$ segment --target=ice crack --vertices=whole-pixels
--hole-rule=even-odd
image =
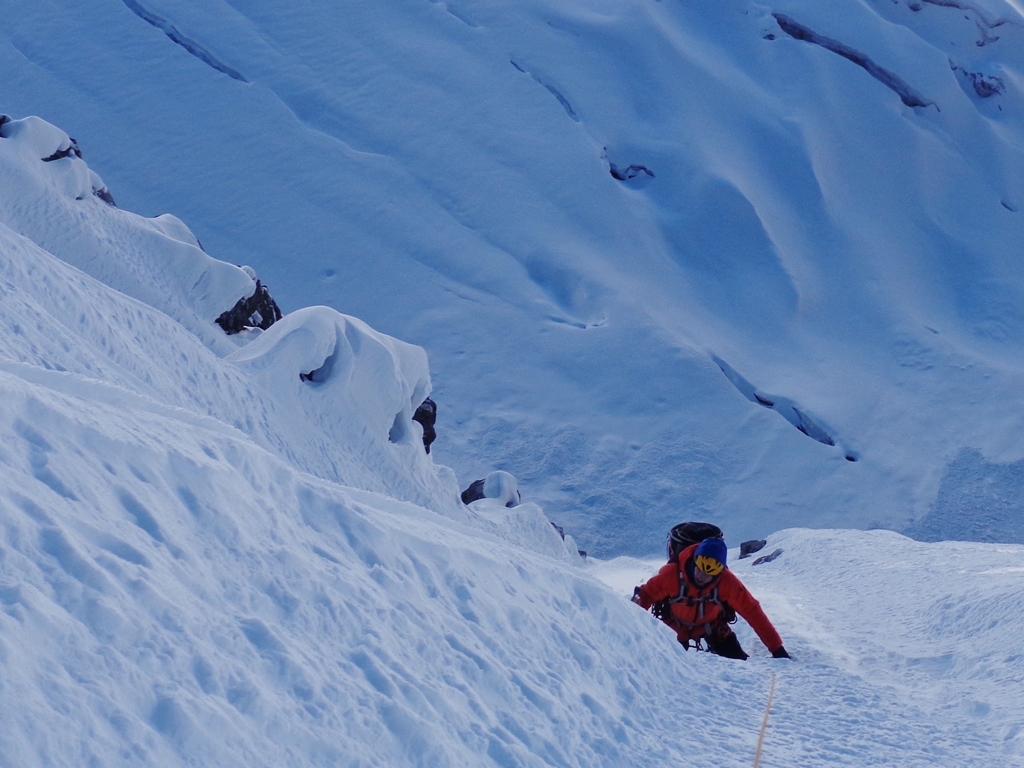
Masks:
[[[212,53],[195,41],[185,36],[171,23],[147,9],[134,0],[122,0],[126,7],[146,22],[165,33],[167,37],[204,63],[216,70],[234,79],[246,83],[250,82],[242,74],[217,59]]]
[[[897,75],[881,67],[864,54],[838,41],[818,34],[781,13],[773,13],[774,17],[783,31],[795,39],[818,45],[843,57],[863,68],[873,77],[898,95],[904,104],[910,107],[922,107],[933,106],[934,102],[928,100],[919,94]]]

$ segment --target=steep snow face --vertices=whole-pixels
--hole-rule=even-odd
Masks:
[[[7,330],[0,338],[4,367],[48,386],[85,386],[105,402],[131,401],[144,410],[184,409],[193,418],[210,417],[226,429],[238,430],[303,470],[320,477],[420,503],[455,516],[461,515],[457,484],[450,470],[434,465],[423,452],[420,428],[410,417],[431,387],[425,351],[376,332],[362,322],[327,308],[306,309],[263,332],[256,329],[229,338],[212,320],[255,286],[245,270],[217,261],[203,252],[184,223],[168,215],[151,220],[111,207],[93,194],[104,185],[75,152],[52,162],[41,158],[74,146],[66,134],[38,118],[6,122],[0,129],[0,182],[20,194],[5,196],[0,206],[0,273],[6,281],[0,315]],[[42,370],[68,375],[40,378]]]
[[[773,661],[742,622],[736,627],[752,659],[745,664],[681,650],[668,630],[625,599],[632,586],[652,574],[658,563],[594,565],[594,576],[617,572],[622,585],[610,590],[584,569],[567,566],[417,506],[315,480],[211,420],[190,419],[180,412],[147,412],[130,402],[104,403],[79,381],[55,386],[2,372],[0,526],[0,744],[6,762],[28,768],[84,765],[363,766],[656,766],[688,763],[694,755],[729,768],[751,765],[773,674],[776,688],[761,764],[809,766],[907,765],[1010,766],[1024,758],[1021,730],[1020,623],[1024,552],[1020,546],[915,543],[891,533],[786,531],[768,538],[783,555],[759,567],[730,556],[733,567],[764,604],[795,659]]]
[[[761,601],[794,657],[793,663],[773,667],[777,682],[762,765],[984,765],[987,760],[1000,765],[1015,765],[1024,760],[1024,736],[1019,723],[1022,675],[1018,618],[1024,574],[1024,547],[958,543],[921,544],[889,532],[788,530],[770,537],[764,553],[782,550],[772,561],[758,564],[757,556],[741,560],[731,551],[730,567]],[[593,572],[621,594],[651,575],[662,562],[622,558],[596,565]],[[752,632],[741,620],[735,627],[745,649],[764,653]],[[712,744],[722,723],[704,716],[700,721]],[[756,696],[764,702],[769,686],[766,672]],[[712,686],[713,690],[731,702],[731,686]],[[686,656],[681,665],[703,664]],[[687,689],[700,698],[702,686]],[[729,720],[740,725],[742,716]]]
[[[213,349],[224,354],[234,347],[211,321],[240,298],[254,293],[254,281],[241,269],[205,255],[195,237],[181,221],[168,214],[150,220],[113,208],[112,197],[98,175],[88,167],[76,142],[64,132],[35,116],[18,120],[7,120],[0,128],[0,179],[6,188],[19,190],[17,195],[6,195],[0,205],[0,221],[51,253],[119,291],[165,313]]]
[[[316,480],[259,448],[238,432],[174,409],[148,410],[126,397],[107,403],[85,383],[58,375],[30,377],[0,371],[0,460],[0,665],[3,675],[0,745],[6,764],[22,766],[139,765],[414,765],[638,763],[649,753],[671,762],[681,753],[657,743],[675,716],[654,707],[631,724],[625,714],[635,694],[632,674],[656,677],[629,656],[643,618],[622,600],[579,572],[490,536],[472,533],[427,509]],[[620,670],[606,673],[604,645],[618,632]],[[621,629],[610,632],[593,624],[612,613],[620,616]],[[673,649],[664,641],[654,653],[668,663]],[[574,605],[587,608],[590,618],[580,623]]]
[[[924,528],[951,465],[964,451],[982,456],[990,474],[1024,456],[1019,423],[1024,322],[1019,246],[1024,240],[1022,22],[1018,3],[866,0],[701,3],[640,0],[381,2],[332,4],[170,0],[5,2],[0,35],[6,111],[49,116],[78,138],[120,203],[152,214],[170,210],[187,220],[213,254],[255,267],[287,310],[312,304],[331,306],[429,351],[439,409],[437,456],[466,482],[499,468],[519,477],[525,497],[555,511],[592,552],[651,552],[680,517],[711,517],[743,539],[794,524]]]
[[[8,148],[0,158],[0,178],[22,178],[39,200],[0,221],[0,608],[0,762],[26,768],[159,765],[278,766],[662,766],[704,761],[731,768],[750,765],[772,685],[776,694],[763,747],[763,765],[1012,766],[1024,760],[1020,723],[1024,547],[1011,545],[919,544],[891,532],[788,530],[769,536],[770,562],[729,558],[736,572],[762,601],[795,659],[773,661],[742,622],[736,629],[753,658],[745,664],[680,649],[669,630],[626,599],[661,563],[633,560],[580,563],[571,536],[560,537],[533,501],[509,508],[490,498],[461,507],[453,475],[426,455],[410,410],[430,390],[425,352],[322,306],[293,312],[265,332],[240,334],[221,358],[210,329],[186,330],[202,316],[185,292],[164,305],[184,309],[180,320],[111,288],[70,263],[83,263],[128,288],[155,260],[158,271],[203,260],[183,224],[118,212],[124,227],[163,233],[137,260],[117,239],[92,250],[111,208],[92,194],[98,180],[82,165],[56,177]],[[0,144],[57,135],[51,127],[30,119]],[[37,243],[63,244],[60,259]]]

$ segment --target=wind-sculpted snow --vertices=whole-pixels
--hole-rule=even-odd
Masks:
[[[1018,243],[1024,242],[1024,41],[1020,4],[999,0],[865,0],[748,2],[495,0],[258,3],[181,0],[9,2],[0,36],[7,113],[48,115],[69,132],[123,209],[181,216],[214,258],[252,266],[284,309],[325,305],[427,350],[439,412],[435,460],[454,467],[461,484],[504,468],[591,553],[649,552],[684,510],[695,510],[750,538],[793,524],[905,527],[929,514],[950,462],[965,449],[1009,465],[1024,457],[1019,431],[1005,415],[1024,410],[1020,365],[1024,319]],[[252,291],[252,285],[226,267],[224,273],[187,272],[196,300],[161,309],[178,320],[199,308],[203,324]],[[791,406],[788,423],[737,392],[718,370],[716,358]],[[87,252],[96,254],[130,217],[110,209]],[[133,233],[134,248],[149,249],[164,235]],[[38,159],[69,148],[61,137],[39,148]],[[83,161],[67,157],[44,165],[56,174]],[[118,288],[153,305],[156,301],[126,283]],[[822,438],[807,441],[790,423]]]
[[[211,321],[241,296],[253,294],[254,283],[242,269],[211,258],[199,248],[198,242],[185,225],[168,214],[151,220],[98,203],[93,193],[106,188],[99,176],[87,166],[83,158],[73,153],[49,163],[43,160],[72,144],[66,133],[35,116],[8,122],[3,127],[5,140],[0,142],[0,182],[6,188],[19,190],[17,195],[5,195],[0,202],[0,221],[60,258],[110,286],[169,315],[214,350],[225,353],[234,347]],[[87,226],[60,226],[65,221],[88,222]]]
[[[435,467],[423,450],[421,427],[411,420],[416,408],[429,394],[430,380],[425,350],[376,332],[361,321],[325,307],[313,307],[289,314],[226,359],[246,374],[251,386],[271,405],[269,417],[281,453],[327,477],[364,488],[388,492],[408,484],[410,475],[416,480],[402,497],[427,505],[447,496],[443,509],[458,515],[457,483],[448,469]],[[316,453],[308,460],[304,430],[309,430],[319,444]],[[391,466],[388,479],[382,483],[382,468]],[[355,456],[350,455],[352,446],[358,446]]]
[[[655,706],[635,706],[637,681],[654,675],[630,657],[631,634],[646,624],[634,608],[582,574],[493,538],[479,538],[426,509],[316,481],[254,446],[239,434],[90,400],[87,388],[58,392],[0,372],[4,472],[0,474],[0,666],[3,670],[0,745],[5,763],[19,766],[216,765],[575,765],[681,759],[679,747],[659,744],[654,734],[670,727],[675,717]],[[620,636],[619,670],[606,667],[608,640]],[[657,642],[643,656],[671,660],[671,645]]]
[[[503,541],[525,549],[543,554],[563,562],[579,565],[582,554],[578,549],[575,541],[571,535],[561,535],[538,505],[528,502],[509,508],[497,500],[486,498],[474,502],[469,506],[473,514],[474,524],[498,537]]]
[[[220,425],[103,401],[74,380],[53,385],[0,371],[0,461],[0,670],[0,751],[12,766],[59,768],[84,765],[357,766],[654,766],[688,764],[694,756],[728,768],[751,765],[772,674],[778,679],[761,764],[815,768],[866,765],[1013,765],[1024,757],[1024,738],[1019,729],[1023,549],[1019,546],[919,544],[889,533],[785,531],[768,538],[784,555],[760,567],[731,558],[779,628],[795,660],[773,660],[743,623],[736,626],[753,659],[743,664],[680,649],[667,629],[626,600],[632,585],[652,574],[659,562],[593,565],[593,576],[408,503],[323,482],[302,473]]]
[[[661,561],[582,561],[530,497],[512,509],[510,477],[497,471],[504,492],[463,507],[453,473],[426,454],[411,410],[431,391],[426,352],[323,306],[293,311],[267,330],[238,333],[222,358],[206,329],[190,333],[202,301],[178,284],[175,317],[105,284],[75,265],[85,263],[127,288],[206,261],[189,230],[174,217],[147,221],[81,193],[95,186],[74,152],[48,163],[25,160],[17,130],[0,138],[0,178],[23,182],[34,205],[8,201],[0,228],[0,619],[0,762],[21,768],[145,765],[439,767],[658,766],[704,763],[733,768],[751,764],[773,676],[776,689],[761,764],[813,768],[872,765],[985,767],[1024,761],[1021,679],[1024,548],[1018,545],[920,544],[890,532],[786,530],[766,536],[772,559],[730,557],[731,566],[762,602],[794,658],[774,661],[743,622],[736,629],[752,658],[744,663],[682,650],[670,630],[627,600],[633,587],[654,573]],[[632,448],[635,464],[614,465],[615,441],[606,444],[609,474],[623,484],[686,469],[710,499],[729,456],[684,436],[654,452]],[[907,333],[891,349],[909,375],[939,366],[959,353]],[[961,492],[992,485],[969,455],[943,480],[947,505]],[[114,212],[130,245],[145,230],[152,248],[138,253],[114,238],[95,249]],[[586,440],[570,432],[550,449],[551,466],[567,467]],[[565,277],[549,271],[544,278],[568,309],[593,308],[586,299],[564,293]],[[516,424],[495,420],[494,440],[524,440]],[[39,138],[55,130],[37,120],[14,126]],[[733,371],[735,388],[747,396],[761,391]],[[804,446],[820,446],[787,426],[784,435]],[[1000,494],[1015,483],[1015,471],[997,476]],[[958,393],[975,380],[947,382]],[[569,489],[592,494],[598,482]],[[71,163],[55,177],[48,167]]]
[[[95,185],[94,174],[75,156],[44,164],[37,156],[55,144],[69,145],[66,134],[36,118],[7,122],[0,145],[0,180],[22,191],[0,203],[0,273],[4,280],[1,314],[7,331],[0,335],[0,365],[43,385],[65,390],[83,386],[106,403],[124,402],[148,412],[173,413],[188,421],[215,419],[223,430],[238,430],[303,470],[324,478],[426,504],[445,498],[435,509],[459,516],[458,485],[450,470],[436,466],[423,454],[420,428],[410,417],[431,388],[425,351],[375,332],[363,323],[326,308],[299,311],[264,334],[255,329],[230,339],[212,322],[218,310],[254,284],[246,272],[205,255],[185,225],[169,214],[150,220],[109,207],[84,191]],[[40,371],[60,372],[62,376],[43,376]],[[314,374],[306,383],[299,376]]]

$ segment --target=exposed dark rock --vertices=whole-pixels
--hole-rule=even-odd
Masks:
[[[578,123],[580,119],[568,98],[543,78],[521,66],[517,61],[510,59],[512,66],[521,73],[529,75],[536,83],[544,87],[559,103],[570,118]]]
[[[818,34],[787,16],[780,13],[772,14],[782,30],[795,39],[817,45],[833,52],[861,67],[877,80],[898,95],[905,105],[911,107],[922,107],[933,106],[934,102],[929,101],[915,91],[897,75],[881,67],[864,54],[840,42]]]
[[[766,540],[748,540],[750,541],[745,541],[740,544],[740,552],[739,559],[743,559],[748,557],[752,554],[758,552],[766,546],[767,542]]]
[[[952,70],[968,81],[972,85],[975,92],[980,98],[988,98],[1005,92],[1005,83],[1001,78],[979,72],[971,72],[961,67],[950,61],[950,66]]]
[[[624,169],[613,163],[609,163],[611,175],[618,180],[625,181],[634,179],[644,173],[647,177],[654,178],[655,174],[645,166],[641,165],[630,165]]]
[[[722,359],[713,356],[714,361],[732,384],[748,400],[778,413],[802,433],[807,436],[825,445],[835,446],[836,442],[829,429],[822,423],[801,410],[794,401],[788,398],[776,396],[765,396],[758,391],[754,384],[745,378]]]
[[[84,156],[79,148],[75,139],[71,137],[69,146],[67,148],[59,149],[49,156],[41,159],[44,162],[51,162],[68,157],[72,155],[80,159]]]
[[[831,435],[819,424],[794,406],[791,406],[791,410],[796,418],[796,422],[788,418],[797,428],[802,433],[826,445],[834,446],[835,442]]]
[[[11,121],[11,119],[8,115],[4,114],[0,114],[0,138],[7,138],[6,133],[3,127],[5,124]]]
[[[579,122],[579,117],[568,98],[563,95],[560,91],[553,86],[540,80],[535,76],[531,75],[535,80],[552,94],[562,107],[568,116],[573,120]]]
[[[57,150],[47,157],[41,158],[42,162],[51,162],[70,157],[82,159],[83,155],[75,139],[69,137],[69,146]],[[110,190],[106,186],[92,189],[93,196],[94,195],[112,207],[117,207]],[[9,119],[5,114],[0,117],[0,137],[3,137],[2,127]],[[81,200],[85,199],[85,196],[75,198]]]
[[[437,408],[436,403],[428,397],[417,408],[413,415],[412,419],[421,425],[423,429],[423,441],[426,453],[430,454],[430,447],[436,438],[436,433],[435,428]]]
[[[506,507],[511,508],[521,503],[521,495],[516,486],[516,479],[508,473],[503,471],[495,471],[482,478],[471,483],[460,495],[462,502],[467,505],[484,498],[504,500]]]
[[[252,296],[240,298],[233,307],[220,315],[215,322],[229,335],[236,334],[247,328],[259,328],[265,330],[283,316],[278,306],[260,280],[256,280],[256,289]]]
[[[484,479],[482,478],[472,482],[466,489],[462,491],[460,497],[463,504],[469,504],[475,501],[485,498],[483,490],[484,484]]]
[[[766,563],[771,562],[780,556],[784,551],[780,548],[775,550],[768,555],[757,558],[751,565],[755,566]]]
[[[108,188],[102,187],[93,191],[94,195],[112,207],[116,207],[116,204]]]

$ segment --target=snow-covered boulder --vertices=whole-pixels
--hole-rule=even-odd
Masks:
[[[322,474],[362,487],[384,491],[389,488],[407,488],[404,497],[430,504],[412,485],[427,486],[443,498],[451,498],[450,513],[457,509],[454,474],[435,465],[423,449],[421,427],[411,419],[417,407],[428,396],[431,387],[426,353],[423,349],[377,332],[362,321],[325,307],[308,307],[289,314],[266,331],[239,334],[251,340],[226,359],[241,369],[275,406],[269,416],[288,445],[303,446],[309,429],[319,429],[325,440],[321,455],[315,459],[322,464]],[[351,455],[349,446],[359,445],[358,455]]]
[[[463,492],[461,498],[472,510],[476,522],[508,542],[562,560],[578,564],[586,554],[577,547],[573,538],[565,534],[564,529],[550,522],[541,507],[533,502],[522,503],[516,477],[507,471],[497,470],[474,482]]]

